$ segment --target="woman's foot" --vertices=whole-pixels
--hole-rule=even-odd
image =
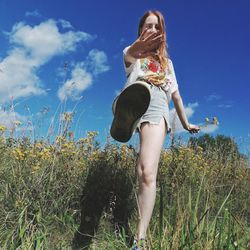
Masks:
[[[110,133],[112,137],[116,140],[120,142],[127,142],[131,137],[140,119],[145,112],[148,108],[151,98],[151,94],[149,84],[141,81],[137,81],[133,84],[132,84],[122,91],[120,95],[114,100],[112,107],[113,112],[114,116],[111,126]]]
[[[131,250],[146,250],[146,239],[142,238],[138,241],[137,239],[134,239],[133,245]]]

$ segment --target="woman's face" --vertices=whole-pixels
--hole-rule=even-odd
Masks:
[[[147,30],[146,34],[147,33],[155,33],[159,32],[159,25],[157,16],[156,16],[153,14],[152,14],[148,16],[145,21],[143,25],[142,30],[141,32],[143,32],[146,28]]]

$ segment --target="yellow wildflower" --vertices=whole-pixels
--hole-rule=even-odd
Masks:
[[[63,136],[57,136],[56,139],[56,144],[60,144],[67,141],[66,140]]]
[[[5,132],[6,131],[6,127],[4,125],[0,125],[0,130],[1,132]]]
[[[71,122],[74,114],[72,113],[74,112],[65,112],[64,114],[63,112],[62,119],[63,120],[69,122]]]
[[[16,160],[24,160],[25,155],[23,151],[22,153],[22,150],[19,148],[17,148],[13,150],[13,153]]]
[[[44,148],[42,152],[40,154],[41,158],[44,159],[50,159],[51,155],[50,152],[48,148]]]
[[[0,125],[0,132],[1,134],[5,133],[6,129],[7,128],[3,125]]]

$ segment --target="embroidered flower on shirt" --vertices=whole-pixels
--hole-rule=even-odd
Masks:
[[[152,83],[157,86],[161,86],[164,88],[169,89],[171,84],[172,84],[172,73],[170,69],[163,70],[161,67],[160,63],[154,60],[152,60],[148,58],[144,58],[140,60],[141,68],[141,69],[144,73],[143,78],[147,81]]]
[[[154,73],[159,73],[160,69],[160,67],[159,63],[155,62],[157,61],[150,60],[146,58],[147,59],[144,59],[141,63],[141,69],[145,72],[147,72],[149,70]]]
[[[158,65],[156,65],[156,63],[152,61],[149,61],[148,66],[148,67],[152,72],[156,73],[159,69]]]

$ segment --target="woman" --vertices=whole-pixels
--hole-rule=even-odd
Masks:
[[[137,169],[139,184],[138,200],[139,206],[139,218],[137,232],[132,250],[140,249],[144,249],[146,233],[152,214],[155,202],[156,192],[156,180],[160,155],[166,134],[170,132],[169,111],[168,103],[172,99],[179,118],[184,129],[191,133],[198,133],[200,129],[198,126],[190,124],[187,119],[184,109],[182,99],[179,92],[172,62],[169,58],[167,50],[167,44],[164,17],[159,11],[147,11],[142,17],[139,24],[138,33],[138,37],[132,45],[124,49],[124,61],[127,78],[127,82],[125,86],[125,90],[131,85],[137,81],[143,81],[147,83],[150,89],[151,97],[147,110],[138,121],[136,129],[140,136],[140,148]]]

